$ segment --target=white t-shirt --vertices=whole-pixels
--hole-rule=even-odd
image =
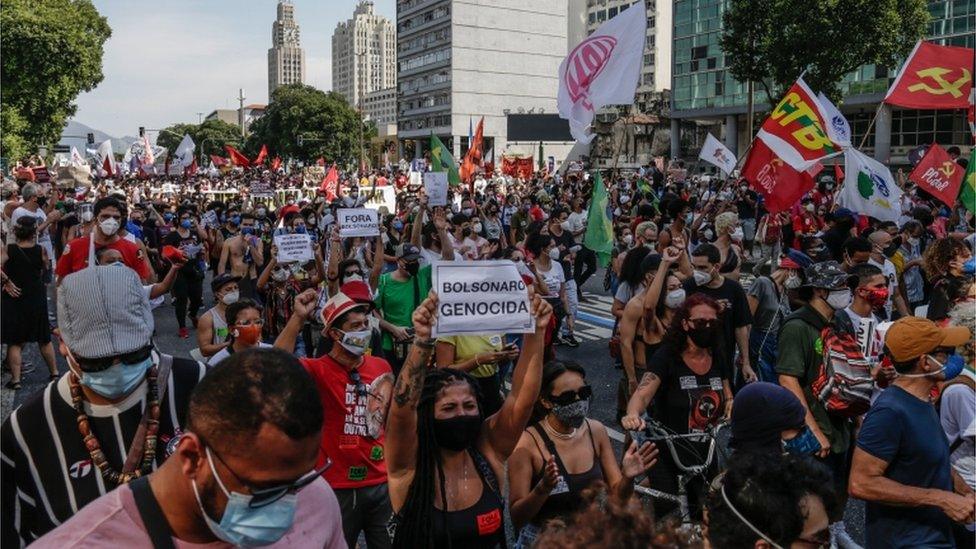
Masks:
[[[892,319],[893,299],[898,290],[898,278],[896,269],[891,261],[885,258],[883,264],[879,264],[872,259],[869,259],[868,263],[881,269],[888,282],[889,295],[885,307],[886,314],[888,319]]]
[[[575,233],[582,230],[586,226],[587,216],[587,211],[577,213],[575,212],[570,213],[567,219],[567,222],[571,233]],[[574,241],[578,244],[582,244],[584,234],[574,236]]]
[[[219,351],[208,360],[207,364],[210,368],[216,365],[224,359],[232,355],[228,350],[231,346],[226,346]],[[259,342],[257,348],[271,348],[274,346],[263,342]]]
[[[21,206],[15,209],[11,215],[10,224],[12,226],[16,224],[19,218],[26,216],[37,218],[37,226],[39,226],[46,221],[46,214],[40,207],[37,211],[33,212]],[[46,248],[50,246],[51,240],[49,232],[46,229],[39,232],[37,238],[37,243],[45,247]]]
[[[537,271],[543,278],[546,284],[548,292],[548,297],[558,297],[562,286],[566,281],[565,275],[562,266],[557,261],[551,261],[551,267],[548,271],[544,271],[536,265]]]

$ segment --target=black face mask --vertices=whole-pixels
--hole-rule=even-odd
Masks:
[[[892,242],[890,245],[883,249],[883,255],[887,257],[892,257],[898,250],[900,246],[900,243]]]
[[[37,199],[37,203],[39,207],[45,207],[48,201],[48,197],[40,197]]]
[[[437,445],[446,449],[454,451],[461,451],[473,445],[479,436],[483,423],[482,416],[478,415],[465,415],[457,416],[447,419],[435,419],[433,423],[433,432]]]
[[[419,263],[415,262],[405,264],[404,269],[412,276],[416,276],[419,270]]]
[[[712,327],[693,327],[687,331],[687,335],[696,346],[702,348],[707,348],[711,347],[715,340],[715,329]]]

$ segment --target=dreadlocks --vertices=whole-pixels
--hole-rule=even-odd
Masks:
[[[402,508],[393,541],[393,548],[412,549],[418,547],[432,547],[436,545],[433,533],[433,519],[432,515],[435,499],[435,475],[445,508],[447,500],[445,479],[439,446],[434,436],[434,408],[438,395],[443,388],[454,383],[466,383],[477,400],[479,411],[483,409],[482,399],[476,379],[466,372],[447,368],[427,370],[417,407],[417,444],[416,465],[413,479],[408,491],[406,500]]]

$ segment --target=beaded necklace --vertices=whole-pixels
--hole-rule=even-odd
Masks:
[[[146,412],[148,414],[141,465],[133,471],[129,472],[124,471],[118,472],[109,465],[99,442],[90,427],[88,416],[84,410],[84,396],[78,376],[73,371],[68,375],[73,406],[77,413],[78,428],[92,461],[98,468],[104,479],[116,485],[124,484],[151,472],[156,452],[156,442],[159,423],[160,407],[159,403],[157,379],[158,371],[157,366],[152,366],[148,373],[148,396],[149,400]]]

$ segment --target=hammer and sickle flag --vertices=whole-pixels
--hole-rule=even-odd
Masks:
[[[884,102],[902,107],[918,109],[961,109],[969,107],[970,95],[973,88],[974,66],[974,48],[943,46],[920,40],[902,67],[887,93]]]

